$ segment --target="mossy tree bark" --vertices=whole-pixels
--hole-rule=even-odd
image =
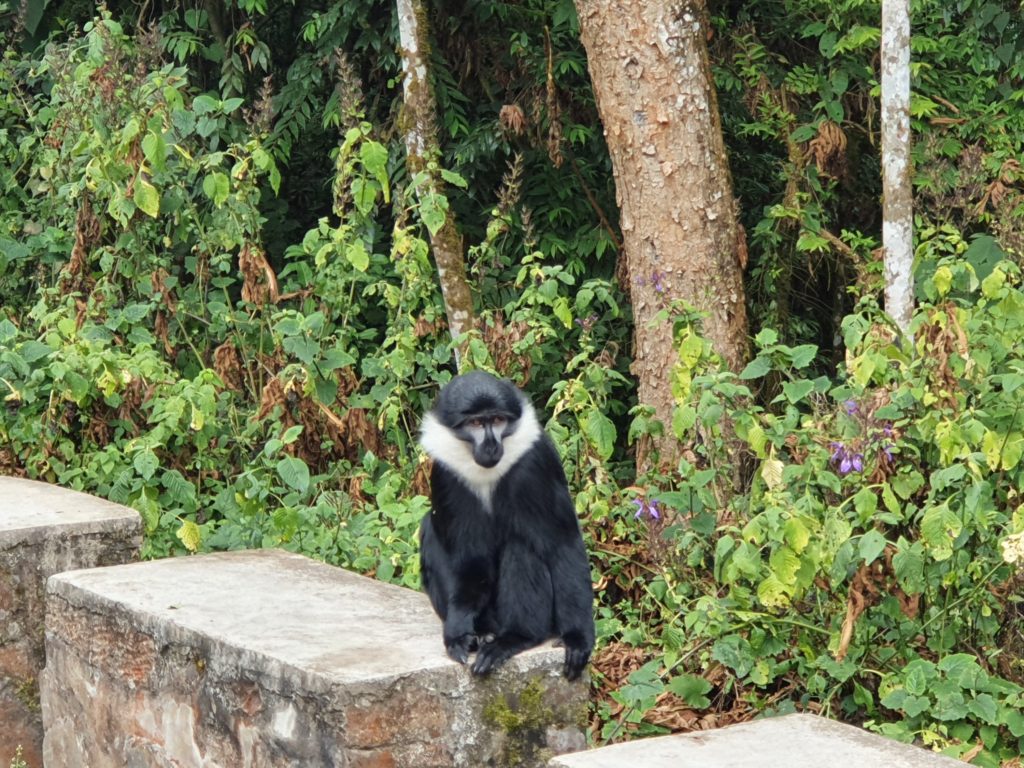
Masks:
[[[909,329],[914,304],[913,259],[913,211],[910,146],[910,33],[909,0],[883,0],[881,32],[881,150],[883,177],[883,212],[882,233],[885,275],[885,309],[902,332]]]
[[[436,121],[436,103],[428,69],[428,30],[425,4],[421,0],[395,0],[399,18],[400,45],[403,67],[404,131],[409,177],[413,178],[422,172],[426,172],[426,180],[416,188],[421,204],[426,196],[444,196],[444,182],[440,173],[440,150]],[[451,211],[447,209],[444,222],[437,230],[431,230],[430,238],[443,296],[450,333],[456,344],[456,362],[461,365],[460,344],[474,324],[473,301],[466,274],[462,240]]]
[[[632,369],[639,383],[639,397],[666,426],[666,436],[658,446],[662,460],[672,463],[680,448],[670,434],[673,409],[672,374],[678,359],[670,320],[658,316],[673,300],[683,299],[705,314],[703,331],[727,366],[739,371],[748,357],[748,337],[741,260],[741,239],[708,55],[705,0],[662,2],[658,0],[575,0],[592,80],[614,170],[623,237],[623,250],[635,320],[635,349]]]

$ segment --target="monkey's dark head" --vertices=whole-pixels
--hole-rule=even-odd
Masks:
[[[504,453],[503,439],[514,432],[523,413],[524,397],[516,387],[506,380],[499,379],[490,374],[480,371],[474,371],[456,377],[442,389],[433,411],[440,423],[446,427],[459,439],[472,446],[473,460],[483,468],[492,468],[500,462]]]
[[[454,378],[442,389],[433,408],[425,417],[422,428],[421,443],[427,452],[454,472],[483,496],[488,496],[494,483],[520,459],[542,433],[534,413],[525,395],[510,382],[484,372],[474,371]]]

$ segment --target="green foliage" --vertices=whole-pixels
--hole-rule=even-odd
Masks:
[[[782,698],[848,717],[868,714],[879,731],[908,741],[919,739],[957,757],[982,744],[974,763],[997,767],[1023,748],[1020,601],[1010,595],[1020,588],[1023,521],[1019,489],[1024,481],[1024,422],[1019,391],[1024,382],[1024,350],[1020,349],[1024,303],[1020,268],[1006,261],[995,264],[983,280],[965,256],[942,256],[932,281],[921,286],[936,302],[922,304],[912,324],[913,341],[901,341],[869,302],[844,322],[847,360],[835,379],[810,373],[814,349],[781,345],[774,330],[757,334],[758,354],[739,375],[716,372],[714,358],[681,334],[678,432],[683,440],[700,435],[693,457],[679,464],[683,481],[652,477],[647,492],[662,501],[658,518],[644,521],[664,541],[642,609],[659,616],[639,628],[641,642],[659,644],[661,652],[612,695],[625,713],[604,727],[610,737],[626,726],[642,731],[653,728],[646,719],[667,691],[689,702],[709,699],[709,677],[680,672],[678,664],[697,672],[720,664],[730,672],[714,696],[733,697],[761,709]],[[750,490],[723,507],[706,484],[737,454],[728,441],[742,439],[756,468]],[[777,397],[757,406],[747,384],[773,376],[781,383]],[[620,622],[598,625],[613,638],[627,638],[636,631]],[[680,612],[686,641],[681,647],[671,628]],[[921,242],[920,249],[941,248],[941,238]],[[673,490],[658,493],[656,483],[668,481]]]
[[[247,2],[184,8],[109,4],[100,17],[76,2],[30,3],[24,21],[1,6],[0,159],[0,469],[54,481],[131,505],[144,516],[146,556],[277,545],[413,587],[419,585],[416,527],[428,507],[426,471],[416,446],[417,420],[455,367],[426,236],[454,215],[464,236],[479,325],[470,338],[466,363],[512,376],[543,407],[572,485],[598,584],[595,713],[604,740],[680,728],[679,712],[710,710],[729,717],[809,707],[962,756],[980,744],[974,764],[994,766],[1022,750],[1021,561],[1024,557],[1022,384],[1021,169],[1024,28],[1015,10],[996,0],[914,2],[914,121],[918,310],[910,338],[898,338],[875,302],[881,287],[876,63],[878,2],[779,0],[717,6],[711,44],[722,114],[748,241],[748,295],[758,352],[742,372],[723,371],[694,314],[673,306],[679,360],[670,380],[678,406],[671,424],[653,422],[628,373],[632,321],[615,262],[618,246],[612,176],[570,0],[434,5],[431,55],[444,149],[437,163],[447,194],[413,194],[425,179],[404,169],[398,59],[392,5],[361,0],[322,6]],[[685,446],[679,463],[635,478],[634,465],[667,430]],[[504,707],[508,727],[532,726],[533,714]]]

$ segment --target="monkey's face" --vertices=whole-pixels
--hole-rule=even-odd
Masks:
[[[503,414],[484,414],[469,418],[460,424],[454,431],[457,437],[471,445],[474,461],[481,467],[492,468],[500,462],[504,454],[503,441],[505,437],[515,431],[515,421]]]

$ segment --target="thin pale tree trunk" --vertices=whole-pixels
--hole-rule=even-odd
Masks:
[[[909,0],[882,0],[881,45],[881,148],[883,179],[883,217],[882,232],[885,278],[885,309],[902,332],[907,332],[912,315],[914,287],[912,270],[913,254],[913,211],[910,152],[910,33]]]
[[[625,258],[635,322],[635,346],[632,370],[638,380],[638,397],[666,427],[666,437],[657,444],[663,462],[672,464],[680,448],[670,431],[675,400],[672,389],[673,371],[679,361],[671,318],[664,311],[681,298],[705,314],[703,332],[730,369],[740,370],[748,356],[747,320],[742,275],[739,227],[706,44],[707,30],[705,0],[669,3],[658,0],[576,0],[582,38],[615,175]]]
[[[407,167],[411,178],[422,171],[428,170],[427,183],[417,188],[421,201],[425,195],[444,195],[444,184],[440,174],[440,151],[436,123],[436,103],[428,69],[427,54],[429,50],[426,9],[422,0],[396,0],[403,68],[403,87],[406,130],[404,135],[407,154]],[[461,367],[461,343],[474,323],[473,301],[467,279],[461,237],[455,225],[453,213],[449,210],[441,227],[430,235],[431,245],[437,267],[450,332],[455,344],[456,363]]]

